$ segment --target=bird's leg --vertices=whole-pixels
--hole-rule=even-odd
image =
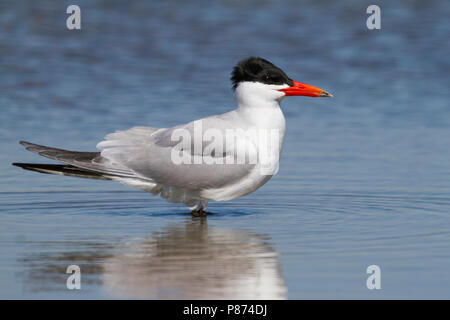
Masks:
[[[208,201],[206,200],[193,200],[193,201],[186,204],[190,207],[192,216],[195,217],[205,217],[207,214],[207,205]]]
[[[191,211],[192,216],[197,217],[205,217],[207,215],[207,211],[206,211],[202,208],[194,210]]]

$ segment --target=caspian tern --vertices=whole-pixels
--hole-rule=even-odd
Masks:
[[[237,102],[237,108],[229,112],[204,118],[171,128],[137,127],[107,135],[97,146],[100,152],[78,152],[52,148],[27,142],[20,142],[28,150],[66,164],[54,164],[12,163],[24,169],[45,173],[98,179],[115,180],[135,188],[157,194],[171,202],[183,203],[191,209],[193,215],[206,215],[207,204],[209,200],[224,201],[234,199],[248,194],[256,190],[264,184],[277,172],[285,130],[285,119],[279,104],[285,96],[333,97],[329,93],[319,88],[292,80],[279,68],[267,60],[257,57],[250,57],[239,62],[232,71],[231,78]],[[268,146],[267,140],[260,137],[274,136],[273,145]],[[244,161],[238,161],[240,150],[245,150]],[[231,131],[234,135],[232,140],[228,139]],[[255,163],[247,159],[256,159]]]

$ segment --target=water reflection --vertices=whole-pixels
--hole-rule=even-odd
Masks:
[[[70,243],[78,249],[42,254],[33,254],[22,260],[32,275],[27,282],[33,291],[57,289],[65,290],[65,267],[70,264],[79,264],[82,272],[82,285],[101,286],[109,296],[117,298],[210,299],[286,299],[286,287],[281,273],[278,255],[263,236],[245,231],[213,227],[209,227],[205,218],[191,218],[181,225],[171,225],[147,238],[120,241],[113,246],[109,246],[96,242],[88,243],[84,241]]]

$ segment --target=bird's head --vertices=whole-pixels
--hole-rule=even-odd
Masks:
[[[238,99],[243,100],[275,100],[279,101],[286,96],[298,96],[321,97],[332,97],[331,94],[319,88],[303,83],[295,81],[288,77],[285,72],[270,62],[260,57],[250,57],[239,62],[234,68],[231,75],[231,80]]]

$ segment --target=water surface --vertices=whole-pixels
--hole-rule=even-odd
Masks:
[[[370,31],[365,25],[367,1],[323,1],[319,3],[292,1],[222,1],[211,4],[199,1],[144,1],[131,5],[123,1],[77,1],[82,11],[82,31],[70,31],[65,28],[65,8],[72,3],[48,1],[3,1],[0,5],[0,184],[0,298],[272,298],[276,299],[323,298],[450,298],[450,164],[449,56],[450,4],[444,1],[378,1],[382,9],[382,30]],[[212,214],[205,219],[191,218],[184,207],[112,182],[87,180],[25,172],[9,163],[48,161],[24,150],[17,142],[23,140],[75,150],[92,151],[105,134],[138,125],[170,126],[234,108],[229,74],[234,63],[249,55],[263,56],[281,67],[295,80],[316,85],[334,94],[334,99],[290,98],[281,103],[287,120],[287,131],[279,173],[256,193],[225,203],[210,203]],[[374,263],[382,269],[382,290],[366,289],[366,268]],[[82,290],[66,289],[66,267],[72,264],[81,266]]]

